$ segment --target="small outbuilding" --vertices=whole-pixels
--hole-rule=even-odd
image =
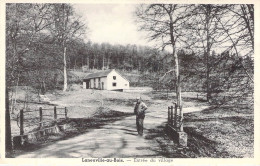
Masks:
[[[129,81],[118,72],[114,69],[109,69],[111,70],[106,70],[101,72],[95,73],[94,73],[87,75],[85,79],[83,79],[83,88],[86,89],[91,89],[110,90],[117,90],[122,91],[125,89],[129,89]]]

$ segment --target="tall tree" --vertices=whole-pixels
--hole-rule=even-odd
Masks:
[[[10,128],[10,124],[9,105],[10,107],[9,98],[9,92],[12,91],[12,86],[16,86],[16,90],[20,84],[22,76],[27,71],[27,67],[25,64],[26,59],[25,56],[29,50],[35,50],[35,46],[38,41],[39,34],[47,27],[52,23],[49,22],[50,10],[50,4],[6,4],[6,110],[5,108],[6,114],[6,141],[7,150],[10,149],[11,145],[9,141],[11,132],[9,128]],[[13,105],[16,102],[11,102],[11,109],[13,113]]]
[[[199,62],[197,65],[199,70],[206,74],[202,77],[206,86],[207,100],[211,99],[211,94],[216,94],[223,90],[233,93],[237,92],[246,86],[251,87],[249,84],[245,84],[245,80],[244,76],[246,75],[249,80],[253,81],[252,77],[253,73],[252,60],[242,60],[249,56],[253,60],[254,40],[254,24],[253,5],[214,5],[204,4],[202,5],[196,5],[196,9],[193,13],[192,19],[188,22],[186,24],[185,28],[187,32],[186,39],[188,48],[193,50],[201,60],[204,64],[205,68],[200,67]],[[220,54],[209,54],[216,49]],[[244,70],[245,75],[241,75]],[[249,63],[251,63],[251,67],[249,67]],[[234,83],[237,83],[235,88]],[[204,56],[200,56],[201,53]],[[239,73],[241,73],[239,77]]]
[[[210,58],[211,54],[213,48],[220,47],[220,44],[225,40],[222,38],[223,32],[219,30],[220,26],[218,22],[218,18],[221,18],[226,11],[224,7],[225,5],[202,4],[198,4],[200,5],[196,5],[195,9],[192,14],[192,19],[191,19],[187,22],[186,23],[185,29],[187,30],[186,37],[186,42],[187,42],[186,46],[187,48],[197,52],[197,54],[203,54],[203,58],[202,61],[204,62],[205,66],[203,73],[206,73],[205,79],[206,91],[206,95],[207,101],[209,101],[211,97],[211,91],[210,72],[212,67],[214,67],[215,66],[211,66]]]
[[[6,87],[5,94],[5,150],[6,154],[5,155],[6,157],[10,157],[12,153],[13,147],[12,143],[11,130],[10,116],[9,105],[9,93],[7,88]]]
[[[53,14],[53,18],[54,23],[51,29],[51,33],[52,33],[54,39],[57,39],[57,42],[62,46],[63,62],[63,66],[64,84],[63,91],[66,91],[68,86],[67,79],[67,50],[68,42],[73,39],[79,37],[83,34],[86,29],[85,25],[81,23],[80,19],[81,18],[76,16],[71,5],[67,4],[53,4],[54,9]]]
[[[229,5],[226,7],[230,12],[222,17],[218,19],[225,36],[227,40],[227,49],[224,51],[229,53],[232,64],[229,71],[229,76],[227,80],[229,86],[227,86],[229,91],[232,92],[233,90],[232,96],[239,102],[247,101],[247,105],[253,102],[254,85],[254,81],[253,77],[254,73],[254,16],[254,5],[250,4],[242,4],[240,5]]]
[[[234,54],[238,57],[247,57],[247,56],[253,59],[254,51],[254,5],[252,4],[243,4],[239,5],[230,5],[226,7],[230,11],[226,17],[220,18],[217,20],[220,22],[222,30],[223,30],[225,35],[226,35],[227,40],[232,44],[227,48],[229,49],[226,50],[234,52]],[[242,67],[249,78],[250,78],[251,82],[253,82],[252,72],[254,72],[251,70],[246,68],[242,61],[240,61]]]
[[[177,43],[182,41],[180,39],[183,33],[182,26],[189,18],[191,14],[189,11],[194,10],[192,6],[172,4],[153,4],[149,5],[141,5],[137,8],[136,12],[137,20],[140,24],[140,29],[148,32],[151,41],[152,40],[157,41],[157,43],[160,43],[160,47],[163,49],[170,46],[172,55],[174,58],[173,65],[175,68],[167,72],[168,73],[174,71],[176,79],[176,87],[177,107],[180,108],[182,104],[181,103],[181,87],[179,67],[179,61],[177,53]]]
[[[17,88],[22,81],[21,77],[24,73],[26,69],[24,63],[27,59],[25,57],[29,50],[34,52],[38,49],[36,47],[39,42],[39,34],[51,24],[50,19],[51,11],[50,4],[7,4],[6,7],[6,41],[7,45],[6,49],[7,77],[7,81],[10,86],[15,84]],[[14,102],[11,102],[11,109],[13,112],[13,104],[15,104],[16,98],[14,96]]]

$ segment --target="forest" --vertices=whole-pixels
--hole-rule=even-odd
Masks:
[[[253,95],[254,53],[254,6],[250,4],[234,5],[186,5],[164,4],[137,5],[134,15],[140,31],[147,31],[149,40],[157,42],[156,47],[142,46],[129,44],[125,45],[105,43],[94,43],[88,40],[89,28],[75,11],[73,5],[69,4],[6,4],[6,85],[10,92],[16,86],[31,86],[41,93],[60,87],[66,92],[68,84],[74,83],[68,77],[71,70],[88,71],[94,70],[117,69],[125,73],[134,72],[140,74],[142,85],[151,86],[156,90],[166,89],[173,90],[179,87],[184,91],[202,91],[207,92],[207,101],[211,100],[213,95],[217,95],[222,92],[234,93],[234,96]],[[130,86],[139,86],[137,82],[132,82]]]

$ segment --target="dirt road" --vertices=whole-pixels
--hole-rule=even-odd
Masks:
[[[54,144],[48,146],[35,151],[24,154],[16,157],[21,158],[58,158],[85,157],[83,158],[92,157],[154,157],[158,157],[162,156],[161,150],[159,145],[156,140],[152,139],[147,139],[148,130],[153,129],[160,125],[167,120],[167,109],[163,110],[160,110],[159,107],[151,107],[146,115],[144,123],[144,136],[138,136],[136,131],[135,120],[135,116],[128,117],[122,120],[114,122],[110,124],[105,125],[101,128],[97,128],[87,133],[65,140],[59,141]],[[184,112],[191,111],[187,109],[188,110]],[[197,111],[194,108],[193,111]]]

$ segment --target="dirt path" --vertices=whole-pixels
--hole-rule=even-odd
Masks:
[[[67,140],[62,140],[41,149],[18,156],[18,158],[60,158],[83,157],[155,157],[159,157],[163,155],[160,152],[160,147],[156,140],[150,139],[146,139],[146,135],[150,129],[154,129],[161,124],[167,120],[167,109],[161,111],[158,106],[152,106],[149,110],[146,115],[144,123],[144,134],[142,137],[137,135],[135,123],[135,116],[128,117],[122,120],[114,122],[110,124],[105,125],[101,128],[94,129],[90,132],[71,138]],[[192,110],[188,108],[185,112],[189,112]],[[192,111],[196,111],[195,107]]]
[[[54,144],[30,153],[25,154],[17,157],[24,158],[59,158],[82,157],[149,157],[156,156],[160,155],[156,153],[153,148],[157,146],[153,141],[145,139],[145,135],[142,137],[138,136],[135,127],[135,117],[131,116],[119,121],[106,125],[99,129],[95,129],[88,133],[66,140],[59,141]],[[151,127],[153,126],[153,123],[149,116],[147,116],[145,122],[145,132]]]

